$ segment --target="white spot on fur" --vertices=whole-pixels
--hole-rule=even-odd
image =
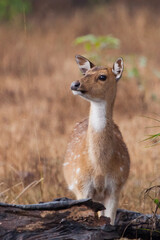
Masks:
[[[63,166],[67,166],[69,163],[70,162],[67,162],[63,163]]]
[[[77,168],[76,173],[77,175],[80,171],[80,168]]]
[[[91,106],[90,121],[91,126],[93,127],[96,132],[98,132],[102,131],[105,127],[107,123],[106,108],[107,103],[104,101],[100,101],[102,102],[91,102]]]
[[[78,181],[76,179],[75,183],[77,186]]]
[[[74,188],[74,184],[73,184],[69,186],[69,190],[73,190]]]
[[[76,143],[78,143],[80,141],[78,137],[76,139]]]
[[[120,171],[123,172],[123,167],[120,167]]]

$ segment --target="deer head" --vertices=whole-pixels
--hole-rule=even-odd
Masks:
[[[115,98],[117,85],[118,80],[121,78],[123,70],[123,60],[122,58],[118,58],[116,62],[114,63],[112,68],[108,67],[96,66],[94,64],[84,57],[79,55],[76,55],[76,61],[80,69],[80,70],[84,76],[79,80],[72,82],[71,87],[71,89],[74,95],[79,95],[87,100],[91,101],[92,102],[100,102],[102,101],[113,102]]]

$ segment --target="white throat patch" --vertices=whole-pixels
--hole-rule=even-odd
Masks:
[[[102,102],[91,102],[91,106],[90,119],[91,126],[93,127],[96,132],[98,132],[102,131],[105,127],[107,123],[106,108],[107,103],[104,101],[100,101]]]

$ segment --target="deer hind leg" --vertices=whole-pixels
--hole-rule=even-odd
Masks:
[[[119,195],[112,193],[111,194],[111,195],[107,197],[103,203],[106,209],[104,210],[104,214],[105,216],[110,218],[111,220],[111,225],[114,225],[116,216],[117,208],[118,207]]]
[[[81,192],[77,191],[75,194],[76,196],[77,201],[78,200],[83,199],[83,196]]]

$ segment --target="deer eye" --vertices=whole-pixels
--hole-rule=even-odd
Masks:
[[[99,80],[104,81],[108,78],[107,77],[106,75],[100,75],[98,78]]]

